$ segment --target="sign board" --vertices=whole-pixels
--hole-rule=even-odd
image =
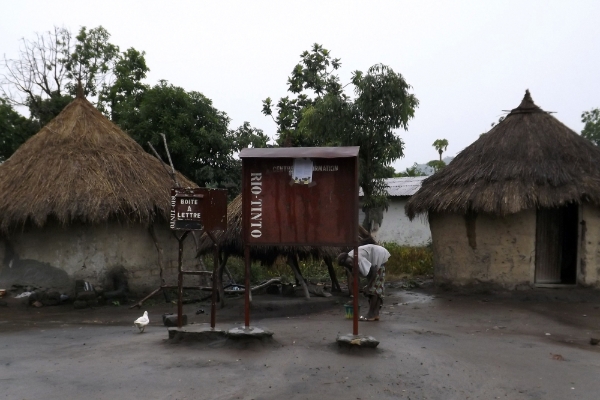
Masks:
[[[358,147],[332,147],[328,148],[287,148],[243,149],[240,155],[243,168],[243,193],[242,197],[243,237],[246,244],[255,245],[351,245],[357,242],[358,221],[356,217],[358,210]]]
[[[227,224],[227,191],[223,189],[193,188],[173,188],[171,191],[171,204],[170,227],[172,230],[199,231],[205,231],[226,230]]]

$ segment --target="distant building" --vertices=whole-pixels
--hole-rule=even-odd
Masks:
[[[425,217],[421,218],[417,218],[412,221],[405,215],[405,206],[409,198],[420,189],[422,181],[428,176],[423,176],[419,177],[410,177],[390,178],[386,179],[390,203],[387,211],[384,211],[382,223],[376,234],[377,241],[381,243],[386,242],[393,242],[400,245],[413,246],[423,246],[428,244],[431,239],[431,234],[428,221]],[[363,210],[359,210],[359,223],[362,223],[364,216]],[[359,196],[363,195],[361,190]]]
[[[416,171],[417,171],[428,176],[433,175],[434,171],[434,168],[426,164],[428,163],[421,164],[416,163]],[[444,163],[447,165],[455,158],[453,156],[449,156],[443,158]]]

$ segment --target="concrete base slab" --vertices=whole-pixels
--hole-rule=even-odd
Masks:
[[[163,314],[162,319],[163,317],[163,322],[164,326],[169,327],[177,327],[178,325],[178,315],[172,314]],[[183,314],[182,317],[182,325],[184,326],[188,324],[187,314]]]
[[[338,335],[336,340],[339,346],[350,347],[376,348],[380,342],[373,337],[372,336],[362,335],[344,334],[346,335]]]
[[[249,326],[251,327],[237,327],[230,329],[227,333],[228,337],[234,339],[254,338],[261,339],[268,338],[272,337],[274,333],[264,328],[255,327]]]
[[[211,328],[209,324],[198,324],[200,325],[193,324],[181,328],[173,327],[168,328],[169,339],[192,341],[208,341],[227,338],[227,332],[218,328]]]

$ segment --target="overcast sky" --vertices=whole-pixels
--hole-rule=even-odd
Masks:
[[[407,131],[398,132],[406,144],[405,157],[394,164],[397,170],[438,157],[431,144],[437,139],[446,138],[449,142],[447,155],[454,155],[470,144],[507,110],[517,107],[528,88],[535,102],[578,133],[584,127],[579,118],[583,111],[600,106],[600,1],[301,1],[106,1],[98,2],[57,0],[45,1],[5,1],[0,29],[0,53],[12,58],[17,56],[20,37],[33,38],[35,33],[50,30],[54,25],[65,26],[75,33],[81,25],[90,28],[102,25],[112,34],[111,41],[123,50],[131,47],[145,51],[150,72],[146,83],[154,84],[161,78],[184,88],[201,92],[213,101],[215,106],[230,115],[232,129],[247,121],[273,137],[276,129],[274,122],[261,114],[262,100],[269,96],[275,100],[286,95],[286,80],[304,50],[308,50],[316,41],[342,60],[341,79],[346,84],[353,70],[365,71],[374,64],[382,62],[402,74],[419,100],[420,105]]]

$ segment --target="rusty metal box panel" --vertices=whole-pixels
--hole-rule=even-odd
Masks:
[[[171,188],[171,205],[170,228],[173,230],[182,230],[189,231],[193,230],[204,231],[208,231],[225,230],[227,226],[227,191],[223,189],[195,188]]]
[[[255,245],[270,245],[274,244],[295,245],[352,245],[357,242],[358,178],[358,147],[341,147],[337,148],[290,148],[268,149],[246,149],[240,155],[243,165],[243,236],[246,244]],[[299,158],[309,158],[312,162],[312,182],[308,184],[294,182],[292,175],[294,160]]]

